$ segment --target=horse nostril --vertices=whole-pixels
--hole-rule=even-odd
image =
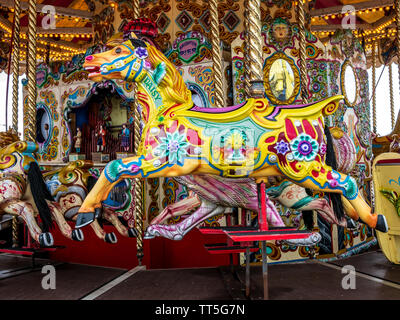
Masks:
[[[91,54],[89,57],[88,55],[85,59],[86,61],[90,61],[93,60],[93,56]]]

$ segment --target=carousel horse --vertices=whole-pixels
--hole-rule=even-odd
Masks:
[[[54,206],[58,208],[64,214],[64,220],[75,221],[78,210],[80,206],[96,180],[88,170],[93,167],[93,162],[88,160],[79,160],[70,163],[59,169],[45,173],[44,176],[47,187],[55,200]],[[101,218],[111,223],[122,236],[129,237],[135,237],[136,233],[134,229],[126,227],[111,206],[105,208]],[[103,240],[108,243],[117,243],[117,238],[114,232],[106,233],[97,220],[91,224],[91,227],[98,238]],[[63,235],[69,238],[69,233],[68,228],[60,228]],[[78,240],[83,241],[83,234],[81,229],[77,229],[80,231]]]
[[[72,240],[79,241],[83,240],[82,230],[78,229],[73,230],[65,219],[74,211],[74,202],[76,213],[87,192],[82,180],[77,179],[73,180],[81,174],[75,164],[70,164],[62,169],[45,174],[46,182],[33,156],[38,149],[36,143],[18,141],[18,136],[13,136],[11,132],[6,133],[0,133],[0,156],[0,214],[10,214],[20,217],[26,224],[32,238],[42,246],[52,246],[54,242],[53,236],[49,231],[54,220],[64,236]],[[111,221],[122,235],[130,237],[135,236],[135,232],[124,227],[109,208],[104,214],[105,219]],[[96,220],[92,227],[98,237],[110,243],[116,243],[116,236],[112,233],[105,233]],[[54,189],[54,184],[60,170],[64,184],[59,184],[58,188]],[[40,228],[36,220],[38,211],[44,227]],[[53,179],[50,184],[46,184],[49,178]]]
[[[152,220],[146,231],[145,238],[149,239],[159,236],[174,240],[179,240],[196,225],[213,216],[225,212],[228,207],[240,207],[248,210],[257,211],[257,188],[254,179],[240,179],[240,181],[212,175],[204,175],[202,176],[183,176],[173,178],[178,182],[186,187],[189,192],[188,197],[176,203],[168,205],[159,215]],[[339,215],[330,205],[325,197],[317,198],[308,195],[305,189],[287,180],[279,181],[273,181],[276,179],[269,179],[269,184],[266,193],[269,198],[285,207],[298,211],[305,211],[316,210],[328,224],[335,224],[352,229],[356,227],[353,221],[359,218],[352,208],[345,206],[346,213],[354,220],[348,220],[343,215]],[[337,160],[336,165],[341,172],[348,173],[353,169],[356,163],[356,152],[354,144],[349,136],[339,128],[335,127],[330,130],[332,135],[335,156]],[[168,219],[186,214],[194,210],[191,216],[175,224],[169,225],[162,224]],[[279,216],[272,216],[268,222],[273,226],[284,226]],[[209,203],[218,204],[218,208],[209,205]],[[233,187],[237,181],[239,189]]]
[[[54,242],[52,234],[49,232],[52,222],[51,212],[47,204],[51,199],[43,180],[39,167],[32,155],[38,148],[36,144],[29,142],[25,142],[19,141],[10,143],[8,140],[4,142],[3,138],[6,133],[2,133],[0,141],[0,214],[10,214],[21,218],[26,223],[31,237],[42,246],[52,246]],[[38,212],[42,222],[42,227],[41,229],[35,220]]]
[[[191,94],[178,71],[166,57],[154,47],[136,39],[132,38],[105,52],[87,56],[84,65],[90,79],[97,82],[108,79],[123,79],[128,82],[137,82],[137,99],[143,107],[144,125],[139,149],[136,156],[112,161],[107,165],[93,188],[85,199],[79,211],[76,228],[89,224],[100,214],[102,206],[112,188],[124,178],[134,178],[175,177],[189,175],[218,175],[230,178],[254,178],[257,184],[264,181],[270,176],[281,176],[303,187],[318,191],[337,193],[344,196],[358,214],[361,220],[369,226],[383,232],[387,232],[387,224],[384,215],[373,213],[359,192],[355,179],[350,176],[335,170],[325,162],[327,142],[324,132],[324,117],[332,114],[336,111],[343,96],[331,97],[322,101],[305,105],[277,106],[270,106],[267,99],[251,99],[240,105],[223,108],[200,108],[193,105]]]

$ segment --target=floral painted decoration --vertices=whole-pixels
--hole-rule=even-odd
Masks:
[[[282,154],[285,155],[289,150],[290,152],[290,148],[288,143],[282,140],[280,141],[276,144],[276,150],[278,154]]]
[[[295,160],[301,161],[305,160],[306,161],[313,161],[315,158],[317,154],[319,149],[319,145],[318,142],[309,135],[304,133],[303,133],[291,141],[291,147],[293,154]]]
[[[169,164],[174,164],[179,163],[184,164],[184,156],[187,155],[187,150],[190,144],[186,140],[185,135],[182,135],[177,132],[171,133],[166,132],[166,137],[160,137],[160,143],[155,150],[155,154],[159,154],[161,158],[162,157],[168,157]]]
[[[147,48],[142,47],[138,47],[134,52],[136,56],[140,59],[144,59],[148,57],[148,53],[146,49]]]

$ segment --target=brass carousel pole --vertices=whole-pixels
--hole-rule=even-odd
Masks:
[[[392,67],[392,63],[390,63],[389,66],[389,83],[390,101],[391,120],[391,128],[394,129],[395,122],[394,105],[393,85],[393,78]]]
[[[396,27],[397,31],[396,36],[397,56],[398,67],[399,79],[399,87],[400,85],[400,0],[395,0],[394,3],[395,12],[396,20]]]
[[[244,78],[244,82],[245,100],[249,99],[250,97],[250,85],[249,64],[248,52],[249,40],[249,34],[248,13],[249,15],[248,6],[248,0],[245,0],[244,3],[245,8],[244,15],[244,47],[243,58]]]
[[[12,56],[11,67],[11,71],[13,75],[13,87],[12,112],[12,128],[17,134],[18,130],[18,89],[19,67],[20,45],[20,21],[21,7],[20,0],[15,0],[14,15],[14,26],[12,44],[13,49]],[[12,220],[12,247],[18,247],[18,221],[15,215]]]
[[[13,89],[12,96],[13,94],[12,103],[12,127],[17,134],[18,130],[18,110],[19,80],[19,67],[20,45],[20,21],[21,7],[20,0],[15,0],[14,15],[14,31],[13,44],[12,63],[11,67],[13,76]]]
[[[376,45],[375,40],[372,44],[372,86],[373,90],[372,95],[372,115],[373,131],[376,135],[377,129],[376,110],[376,96],[375,92],[376,78]]]
[[[307,81],[306,57],[306,45],[305,22],[305,0],[299,0],[298,11],[299,35],[300,39],[299,40],[299,57],[301,80],[302,85],[301,86],[301,93],[302,103],[305,104],[308,102]]]
[[[247,7],[248,8],[247,15],[247,27],[248,37],[246,38],[247,42],[247,48],[249,63],[250,94],[252,98],[264,98],[263,73],[263,40],[261,32],[262,30],[261,21],[260,0],[249,0]]]
[[[36,114],[36,97],[37,93],[36,82],[36,50],[37,52],[36,44],[37,37],[36,30],[36,21],[37,17],[36,8],[36,0],[29,0],[28,7],[28,33],[27,37],[28,41],[27,68],[27,74],[28,84],[27,82],[28,101],[26,107],[24,111],[24,138],[26,141],[30,141],[34,142],[36,139],[36,132],[35,128]]]
[[[144,231],[143,224],[144,216],[143,193],[143,181],[139,178],[134,178],[134,191],[135,213],[135,221],[137,248],[137,256],[139,265],[142,265],[142,261],[144,253],[143,250],[143,236]],[[134,86],[134,95],[135,97],[133,105],[134,109],[134,152],[136,155],[139,149],[140,139],[140,126],[141,114],[140,114],[138,101],[136,98],[136,91],[138,87]],[[136,19],[140,18],[140,13],[139,0],[133,0],[133,18]]]
[[[215,97],[215,103],[216,107],[223,107],[224,105],[223,83],[222,82],[223,77],[222,56],[220,46],[219,26],[218,7],[218,0],[209,0],[210,24],[210,36],[212,47],[213,76],[214,83]]]

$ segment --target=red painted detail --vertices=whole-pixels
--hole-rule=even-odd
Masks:
[[[279,240],[300,239],[304,239],[310,236],[312,234],[309,232],[298,232],[292,231],[279,233],[271,231],[257,231],[255,232],[249,232],[245,233],[243,232],[239,233],[235,232],[227,232],[227,236],[234,242],[253,241],[270,241]]]
[[[178,121],[175,120],[171,122],[170,126],[166,128],[166,131],[170,133],[176,132],[174,131],[177,129]]]
[[[260,186],[260,192],[259,197],[261,197],[260,205],[259,222],[260,230],[265,231],[269,230],[268,229],[267,215],[266,208],[266,197],[265,184],[263,181]]]
[[[183,134],[184,133],[186,128],[185,127],[184,125],[180,125],[179,128],[179,134]]]
[[[272,137],[269,137],[264,141],[268,144],[273,143],[275,139],[275,137],[271,136]]]
[[[286,133],[289,139],[292,140],[297,137],[298,134],[296,129],[293,123],[290,119],[285,119],[285,125]]]
[[[34,250],[30,250],[12,249],[8,249],[2,248],[4,249],[0,249],[1,254],[2,253],[6,253],[20,255],[31,256],[35,254],[35,252]]]
[[[314,170],[312,170],[312,176],[316,178],[319,176],[319,172]]]
[[[200,137],[199,136],[197,131],[189,128],[187,131],[187,139],[191,144],[196,145],[202,145],[204,143]]]
[[[382,164],[396,164],[400,163],[400,159],[388,159],[384,160],[379,160],[377,163],[377,165]]]
[[[296,168],[296,164],[299,162],[295,161],[291,161],[290,163],[289,161],[289,164],[295,172],[299,172],[300,171]]]
[[[305,133],[309,135],[314,139],[316,139],[316,135],[315,131],[313,127],[308,120],[304,119],[302,121],[303,126],[305,130]]]
[[[242,253],[246,252],[247,248],[248,247],[243,247],[237,246],[237,248],[226,246],[225,249],[221,248],[216,249],[206,248],[208,252],[209,253],[213,255],[225,254]],[[259,248],[257,247],[252,247],[254,248],[249,248],[250,250],[250,252],[255,252],[259,251]]]
[[[327,172],[327,177],[329,180],[333,179],[332,174],[332,172],[330,171]]]

